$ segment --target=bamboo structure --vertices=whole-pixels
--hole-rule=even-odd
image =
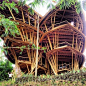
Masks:
[[[84,55],[82,54],[84,50],[85,44],[85,36],[83,33],[83,22],[79,14],[77,14],[74,7],[68,8],[70,9],[60,10],[57,6],[56,9],[52,10],[50,10],[43,18],[40,14],[39,17],[39,22],[40,26],[39,35],[39,46],[40,48],[38,52],[38,75],[41,74],[54,74],[56,75],[62,72],[66,71],[77,70],[81,68],[83,64],[84,60]],[[37,21],[37,14],[34,10],[35,14],[33,15],[31,15],[28,11],[28,7],[26,4],[23,8],[17,6],[17,7],[19,10],[19,14],[17,14],[13,11],[12,11],[15,17],[15,20],[11,20],[19,23],[19,25],[18,26],[20,35],[16,35],[16,37],[8,36],[3,38],[5,43],[9,48],[7,49],[8,53],[6,56],[12,63],[14,63],[19,66],[21,70],[25,73],[30,73],[34,74],[36,65],[36,48],[32,46],[34,45],[37,46],[36,40],[37,42],[37,27],[36,27],[38,22]],[[11,16],[11,15],[8,8],[4,10],[1,10],[0,8],[0,13],[5,15],[7,17]],[[21,54],[21,48],[22,46],[26,46],[23,51]],[[42,47],[46,47],[46,53],[44,53],[44,51],[42,48]],[[4,27],[0,27],[1,31],[3,28]],[[0,36],[2,33],[4,32],[0,32]],[[22,12],[21,10],[22,9]]]

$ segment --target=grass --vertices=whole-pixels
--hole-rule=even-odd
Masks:
[[[16,78],[14,82],[14,79],[11,79],[7,81],[4,81],[0,82],[0,86],[86,86],[86,69],[84,70],[79,70],[75,72],[75,71],[68,72],[63,74],[55,75],[57,76],[53,75],[52,76],[48,75],[43,75],[36,77],[34,77],[34,76],[30,74],[31,75],[25,75],[25,74],[20,78]]]

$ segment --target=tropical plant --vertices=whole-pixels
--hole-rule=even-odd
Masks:
[[[14,13],[13,15],[12,10],[15,10],[16,13],[19,13],[18,8],[14,6],[16,6],[16,5],[13,1],[11,2],[8,0],[3,0],[3,2],[2,2],[0,7],[2,10],[6,9],[6,6],[8,8],[14,20],[15,20]]]
[[[71,7],[73,4],[75,6],[77,14],[78,13],[80,13],[81,9],[80,2],[77,0],[59,0],[59,3],[56,5],[58,5],[60,9],[65,9]]]
[[[0,15],[0,26],[4,27],[4,30],[5,33],[1,35],[3,36],[2,37],[8,36],[9,35],[16,36],[16,34],[19,35],[19,31],[17,27],[18,23],[15,22],[10,20],[9,18],[5,18],[5,16],[1,14]],[[0,30],[1,31],[4,31],[2,30],[1,29],[0,27]]]
[[[6,59],[5,61],[1,60],[0,63],[0,81],[3,80],[5,80],[9,78],[8,73],[9,72],[11,72],[13,68],[12,65],[12,63]]]

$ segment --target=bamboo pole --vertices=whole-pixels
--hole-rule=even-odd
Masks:
[[[39,13],[38,15],[38,19],[37,32],[37,44],[36,57],[36,63],[35,74],[35,78],[37,76],[37,72],[38,62],[38,50],[39,40],[38,42],[39,38]]]
[[[56,31],[55,34],[55,49],[57,47],[56,44]]]
[[[55,54],[55,68],[57,74],[57,61],[56,52]]]
[[[21,9],[23,21],[25,24],[25,20],[23,10],[21,6]]]
[[[30,22],[29,11],[28,13],[28,22],[30,26]]]
[[[35,19],[34,24],[36,28],[36,17],[35,15]]]
[[[54,34],[53,37],[53,50],[55,48],[54,41]]]
[[[73,50],[72,52],[72,71],[73,69]]]
[[[47,36],[50,46],[50,47],[52,51],[52,46],[49,36]]]
[[[74,46],[74,32],[73,34],[73,38],[72,45],[72,49]]]
[[[57,52],[57,73],[58,71],[58,50]]]
[[[45,23],[46,32],[48,32],[48,30],[46,25]]]
[[[76,37],[76,51],[77,49],[77,35]]]
[[[15,18],[10,8],[8,7],[9,10],[14,20],[15,20]]]
[[[28,72],[29,75],[29,68],[27,64],[26,64]]]

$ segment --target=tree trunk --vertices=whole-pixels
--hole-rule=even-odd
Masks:
[[[35,78],[37,76],[37,72],[38,60],[38,51],[39,39],[39,15],[38,13],[38,17],[37,21],[38,19],[37,31],[37,44],[36,57],[36,63],[35,74]]]
[[[14,20],[15,20],[15,18],[10,8],[8,7],[9,10]]]

